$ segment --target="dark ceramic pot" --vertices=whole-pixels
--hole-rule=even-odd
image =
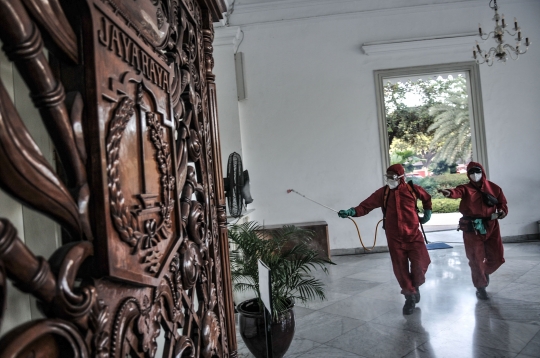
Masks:
[[[257,299],[251,299],[241,303],[236,307],[239,314],[239,329],[244,342],[252,354],[257,358],[267,358],[264,318],[263,314],[259,312],[259,307]],[[288,349],[292,341],[295,330],[295,319],[293,310],[294,304],[291,302],[286,311],[280,315],[278,322],[273,322],[271,326],[272,335],[273,358],[282,358]]]

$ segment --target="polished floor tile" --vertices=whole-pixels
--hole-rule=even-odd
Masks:
[[[478,346],[518,353],[530,342],[540,329],[538,326],[515,322],[499,320],[479,314],[471,317],[463,317],[456,321],[447,325],[446,329],[436,333],[433,336],[444,340],[455,341],[456,344],[471,346]]]
[[[365,290],[358,294],[358,296],[370,298],[379,300],[384,301],[395,302],[401,304],[403,303],[403,296],[401,295],[399,286],[397,286],[395,282],[389,281],[377,285],[367,290]]]
[[[316,310],[311,309],[296,305],[295,304],[294,311],[295,317],[297,320],[302,317],[310,314],[316,312]]]
[[[413,315],[402,315],[402,308],[391,310],[380,316],[372,320],[371,322],[386,326],[419,333],[427,333],[429,332],[434,333],[443,331],[448,326],[449,322],[454,322],[459,318],[449,314],[440,313],[436,314],[427,314],[423,312],[421,307],[417,307]]]
[[[389,327],[374,323],[369,322],[332,340],[326,344],[330,346],[367,357],[379,357],[383,358],[390,357],[402,357],[413,350],[418,346],[428,341],[430,335],[423,333],[418,333],[396,328]]]
[[[324,345],[322,345],[317,347],[302,355],[298,356],[300,358],[358,358],[362,356],[353,353],[347,352],[337,348],[331,347]]]
[[[522,274],[535,268],[540,264],[538,261],[528,258],[524,259],[523,257],[519,257],[514,260],[507,260],[498,270],[498,272],[514,271],[514,272]]]
[[[534,303],[522,301],[503,298],[496,295],[490,298],[489,303],[487,302],[478,306],[476,311],[479,316],[488,316],[489,318],[529,324],[531,325],[540,326],[540,303]],[[539,337],[539,345],[540,343],[540,335]]]
[[[431,338],[430,340],[417,348],[405,356],[405,358],[455,358],[459,357],[490,358],[512,358],[516,357],[516,353],[475,345],[465,344],[461,344],[453,340],[449,340],[445,338]]]
[[[361,271],[353,265],[339,265],[338,264],[334,265],[328,266],[328,271],[329,271],[328,275],[321,272],[317,273],[316,276],[321,278],[326,281],[330,281],[332,282],[340,279],[346,276],[353,275]]]
[[[338,256],[331,259],[339,265],[345,265],[354,267],[359,271],[367,269],[374,269],[382,266],[385,267],[391,266],[391,261],[389,257],[373,258],[369,257],[362,260],[348,260],[342,263]],[[361,257],[361,255],[349,255],[355,257]],[[346,255],[341,257],[347,257]]]
[[[332,291],[334,292],[351,295],[354,295],[366,291],[379,285],[379,282],[374,282],[362,280],[355,279],[347,277],[345,277],[335,281],[331,283]]]
[[[365,323],[364,321],[318,311],[303,317],[297,321],[295,336],[311,340],[320,343],[325,343]]]
[[[305,353],[310,351],[314,348],[320,346],[320,343],[298,337],[295,337],[292,342],[291,345],[283,358],[295,358],[300,356]]]
[[[313,341],[295,336],[288,350],[284,356],[284,358],[296,358],[308,352],[321,345],[321,344]],[[255,357],[244,344],[240,335],[237,333],[238,349],[238,357],[241,358],[255,358]]]
[[[349,317],[365,321],[369,321],[391,310],[396,308],[401,305],[391,302],[365,297],[359,295],[355,295],[348,298],[332,304],[322,309],[323,312],[335,314],[345,317]]]
[[[324,282],[328,300],[296,304],[296,335],[285,357],[372,358],[376,357],[437,358],[540,358],[540,242],[504,244],[506,263],[491,276],[490,285],[487,289],[490,300],[480,301],[476,298],[470,275],[470,270],[459,231],[428,233],[428,239],[433,242],[440,241],[455,242],[452,249],[430,250],[431,264],[426,275],[426,282],[421,287],[421,300],[413,314],[408,316],[402,314],[404,299],[393,273],[389,253],[381,253],[332,257],[336,265],[329,267],[329,276],[319,271],[314,275]],[[239,358],[253,358],[239,337]]]
[[[540,270],[532,269],[531,269],[516,280],[516,283],[520,283],[530,285],[540,286]]]
[[[306,303],[298,302],[295,304],[298,306],[308,308],[313,310],[317,310],[331,305],[335,303],[349,298],[351,295],[335,292],[327,290],[325,293],[326,299],[322,300],[317,299]]]
[[[370,269],[361,271],[347,276],[349,278],[357,279],[365,281],[384,283],[395,279],[393,274],[391,265],[389,263],[388,267],[384,267],[380,266]]]
[[[516,283],[511,283],[503,289],[496,294],[500,297],[518,300],[531,302],[540,303],[540,286],[534,285],[525,284],[514,282]]]
[[[540,332],[536,334],[536,335],[527,345],[520,353],[521,354],[529,355],[535,357],[539,357],[540,355]]]

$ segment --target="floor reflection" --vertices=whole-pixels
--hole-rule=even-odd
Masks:
[[[488,292],[490,300],[480,301],[476,298],[463,245],[457,244],[451,249],[429,251],[432,262],[426,277],[426,282],[421,288],[421,300],[412,316],[403,316],[401,311],[404,301],[393,273],[388,253],[332,257],[337,264],[329,268],[330,276],[316,275],[324,281],[329,300],[324,302],[313,302],[296,306],[297,327],[294,340],[285,357],[336,358],[369,357],[468,358],[501,357],[524,358],[540,357],[540,268],[540,241],[531,243],[505,244],[506,263],[492,276]],[[439,233],[429,233],[431,241],[461,241],[458,231]],[[252,357],[239,338],[239,357]]]

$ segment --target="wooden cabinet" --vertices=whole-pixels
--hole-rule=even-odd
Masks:
[[[324,221],[316,221],[314,222],[306,222],[285,224],[273,225],[269,225],[264,227],[264,229],[269,231],[281,228],[285,225],[293,225],[305,229],[312,230],[314,233],[314,237],[310,242],[308,246],[318,252],[320,256],[325,258],[330,259],[330,250],[328,230],[328,224]],[[290,245],[292,246],[295,242],[291,242]]]

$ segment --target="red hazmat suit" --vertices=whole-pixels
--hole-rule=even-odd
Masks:
[[[400,285],[402,295],[410,295],[416,293],[416,288],[425,283],[425,274],[431,261],[425,245],[423,237],[419,227],[419,220],[413,195],[407,186],[403,176],[398,187],[389,191],[386,206],[386,216],[385,229],[394,273]],[[384,195],[386,186],[375,191],[372,195],[355,207],[356,217],[365,215],[374,209],[384,206]],[[416,195],[420,199],[425,210],[432,210],[431,197],[421,186],[413,185]],[[387,171],[393,171],[400,176],[404,174],[404,169],[399,163],[389,167]]]
[[[474,231],[470,232],[463,232],[464,246],[471,270],[472,280],[475,287],[480,288],[484,288],[488,285],[486,274],[492,274],[505,262],[504,257],[504,251],[501,238],[498,220],[484,220],[484,226],[486,230],[486,234],[481,234]],[[507,216],[508,212],[507,201],[500,187],[486,179],[485,172],[481,164],[476,162],[470,162],[467,167],[467,171],[475,167],[481,168],[482,172],[481,185],[477,190],[472,181],[466,184],[457,186],[455,189],[447,189],[450,193],[449,198],[461,198],[459,209],[464,217],[473,218],[489,218],[496,210],[503,211]],[[490,207],[483,202],[481,191],[493,195],[498,201],[497,205]]]

